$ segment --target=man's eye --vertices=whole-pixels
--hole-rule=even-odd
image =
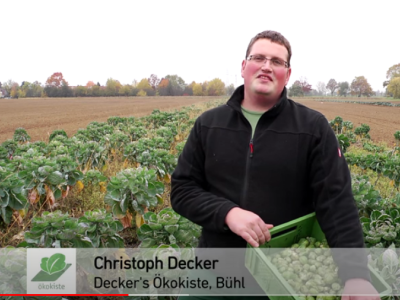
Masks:
[[[264,61],[265,58],[261,56],[254,56],[254,60],[257,62],[261,62]]]
[[[274,65],[280,66],[284,64],[283,61],[282,61],[278,59],[273,59],[272,62]]]

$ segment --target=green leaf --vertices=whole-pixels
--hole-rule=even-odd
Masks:
[[[13,211],[10,207],[1,207],[0,213],[1,211],[1,216],[3,220],[6,224],[9,224],[11,222]]]
[[[10,199],[9,206],[10,207],[16,210],[20,210],[26,207],[28,203],[28,202],[24,195],[22,194],[17,194],[11,193]]]
[[[145,238],[147,239],[142,240],[142,242],[139,247],[140,248],[149,248],[155,245],[156,245],[156,241],[155,240],[150,238]]]
[[[178,230],[179,226],[180,225],[165,225],[164,228],[168,233],[172,234]]]
[[[119,217],[123,217],[125,214],[121,209],[120,205],[118,204],[120,203],[115,203],[112,207],[112,211],[115,216]]]
[[[61,190],[57,188],[54,192],[54,194],[55,200],[60,199],[62,196],[62,192]]]

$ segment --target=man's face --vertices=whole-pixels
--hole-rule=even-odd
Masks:
[[[282,68],[274,67],[269,60],[263,64],[258,64],[252,60],[244,60],[242,63],[242,67],[241,74],[244,79],[245,90],[246,96],[250,97],[255,96],[264,96],[269,99],[277,100],[288,82],[291,74],[291,68]],[[267,39],[258,39],[253,45],[249,54],[250,55],[262,55],[268,58],[277,58],[287,62],[288,53],[286,48],[282,45],[274,43]]]

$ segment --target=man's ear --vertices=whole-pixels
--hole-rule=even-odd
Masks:
[[[244,78],[244,75],[243,75],[245,67],[246,67],[247,60],[243,60],[242,62],[241,73],[242,78]]]
[[[287,73],[288,71],[286,80],[285,84],[286,86],[289,81],[291,74],[291,68],[289,67],[287,71]]]

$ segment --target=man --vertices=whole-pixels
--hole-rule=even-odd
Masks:
[[[287,98],[287,86],[291,73],[291,45],[281,34],[273,31],[265,31],[256,35],[250,42],[241,69],[244,85],[237,88],[226,105],[207,111],[198,118],[191,132],[172,178],[171,204],[175,211],[203,227],[199,247],[221,248],[226,247],[245,247],[247,243],[257,247],[271,239],[269,231],[272,227],[305,215],[314,211],[331,248],[362,248],[364,244],[362,231],[351,189],[351,177],[345,160],[341,152],[336,138],[329,124],[323,115]],[[365,261],[354,263],[350,271],[340,275],[346,281],[345,290],[374,294],[375,290],[369,282],[370,278]],[[380,299],[372,296],[368,299]]]

